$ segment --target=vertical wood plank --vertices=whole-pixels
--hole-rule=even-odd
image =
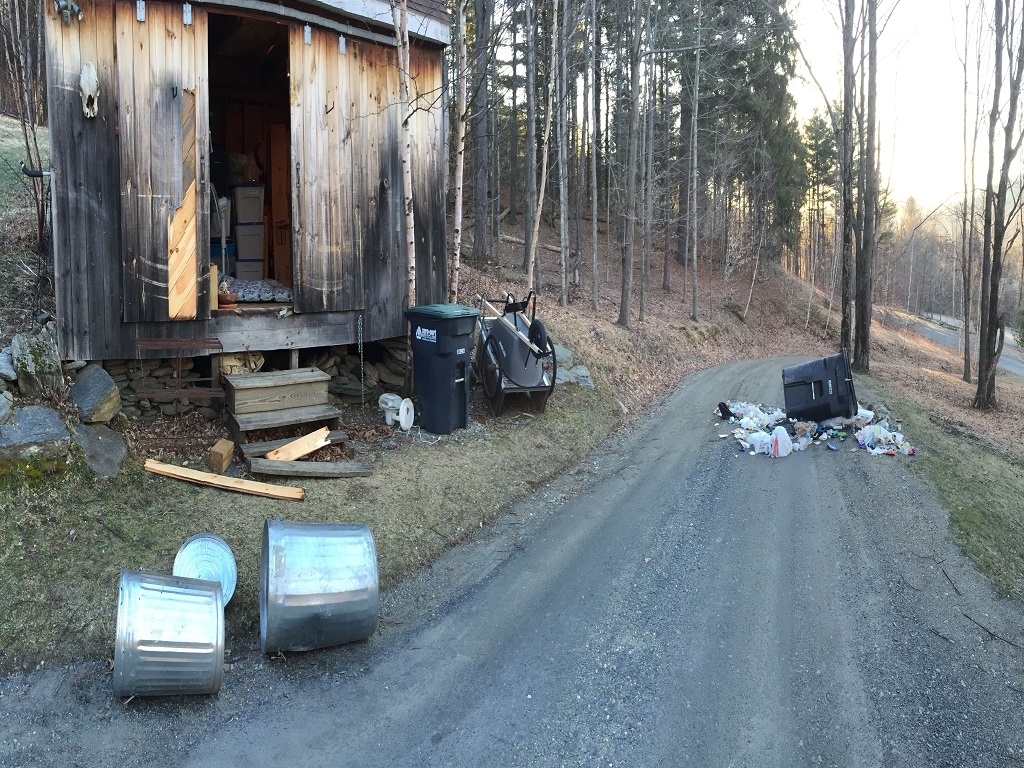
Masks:
[[[197,317],[203,319],[210,318],[211,293],[210,282],[210,196],[209,93],[208,13],[205,8],[193,6],[193,36],[195,71],[196,117],[196,149],[199,177],[197,189],[197,307]]]
[[[293,287],[294,305],[297,312],[341,311],[362,308],[361,266],[356,255],[357,245],[354,241],[351,183],[351,140],[347,135],[349,127],[344,116],[348,109],[347,95],[341,83],[349,78],[341,65],[336,34],[313,29],[311,46],[304,45],[302,26],[295,25],[291,32],[293,105],[292,118],[292,140],[300,169],[297,179],[293,249],[295,283]]]
[[[290,191],[291,185],[289,137],[288,127],[284,123],[275,122],[270,127],[270,169],[271,235],[274,252],[274,279],[289,287],[293,285],[292,268],[292,219],[289,202],[291,198]]]

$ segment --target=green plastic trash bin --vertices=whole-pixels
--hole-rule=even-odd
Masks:
[[[474,308],[456,304],[431,304],[408,308],[404,314],[410,323],[410,335],[413,354],[413,393],[419,404],[419,423],[424,430],[436,434],[447,434],[468,425],[469,397],[469,355],[473,344],[474,330],[479,311]]]

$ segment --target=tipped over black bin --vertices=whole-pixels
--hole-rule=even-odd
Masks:
[[[851,418],[857,414],[858,405],[846,350],[844,349],[838,354],[785,368],[782,372],[786,415],[791,419],[819,422],[834,418]]]

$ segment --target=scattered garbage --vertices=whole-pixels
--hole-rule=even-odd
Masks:
[[[858,446],[851,450],[863,449],[874,455],[915,455],[916,451],[896,424],[891,423],[888,411],[881,406],[875,410],[866,409],[855,403],[855,417],[832,417],[820,422],[803,419],[790,418],[780,409],[759,404],[726,401],[718,404],[714,410],[715,415],[726,420],[733,427],[731,435],[737,440],[737,451],[754,455],[759,454],[779,458],[823,444],[832,452],[839,451],[839,444],[851,437],[856,440]]]

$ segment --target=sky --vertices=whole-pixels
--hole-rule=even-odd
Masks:
[[[963,194],[963,70],[958,54],[963,38],[963,0],[879,0],[879,25],[883,12],[892,14],[879,41],[877,90],[883,179],[888,178],[892,196],[902,202],[912,195],[925,212]],[[834,102],[842,95],[842,39],[838,21],[840,0],[793,0],[790,13],[796,24],[795,34],[819,82]],[[799,61],[797,71],[802,80],[791,85],[801,123],[816,109],[824,111],[823,96]]]

